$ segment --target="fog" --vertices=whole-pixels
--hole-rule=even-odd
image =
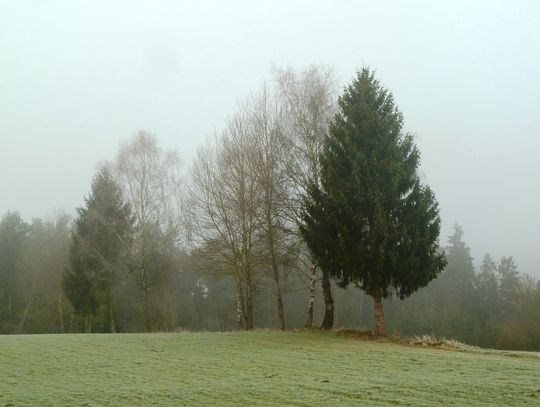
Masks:
[[[269,79],[272,65],[300,68],[313,63],[332,65],[344,86],[358,69],[364,65],[374,68],[383,85],[391,89],[404,116],[407,130],[414,133],[422,154],[422,172],[425,180],[434,190],[439,201],[443,224],[441,242],[445,243],[455,221],[462,225],[473,256],[478,261],[487,251],[496,257],[513,255],[523,272],[540,276],[540,251],[537,247],[540,224],[540,164],[540,126],[538,118],[540,79],[540,3],[531,1],[423,2],[295,1],[272,1],[258,2],[101,2],[35,1],[3,2],[0,6],[0,211],[18,210],[24,218],[43,217],[61,208],[71,213],[82,204],[99,161],[113,158],[119,144],[140,128],[154,132],[165,147],[178,149],[188,167],[196,148],[234,112],[237,103]]]

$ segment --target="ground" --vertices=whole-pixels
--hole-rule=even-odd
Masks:
[[[50,335],[0,336],[0,407],[18,406],[181,406],[185,405],[232,406],[335,406],[339,405],[398,406],[540,406],[540,354],[474,350],[442,350],[367,339],[339,333],[258,331],[260,332],[87,335]]]

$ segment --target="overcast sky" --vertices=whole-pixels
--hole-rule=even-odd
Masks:
[[[422,154],[422,173],[440,202],[443,225],[441,241],[445,243],[455,221],[464,226],[465,238],[477,260],[490,251],[495,257],[514,255],[522,271],[540,276],[540,2],[536,1],[392,1],[143,1],[2,1],[0,5],[0,214],[17,209],[25,219],[44,217],[61,208],[71,213],[81,205],[99,161],[113,158],[120,142],[142,127],[155,133],[164,147],[178,149],[188,165],[197,146],[235,111],[235,105],[269,78],[272,64],[300,68],[313,63],[333,65],[343,85],[350,81],[356,69],[365,64],[376,70],[378,78],[391,90],[405,117],[407,131],[414,133]]]

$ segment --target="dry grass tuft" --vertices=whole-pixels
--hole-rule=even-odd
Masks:
[[[422,335],[420,336],[415,336],[406,338],[402,338],[398,341],[404,344],[421,347],[464,351],[476,351],[480,350],[480,348],[462,343],[455,340],[441,339],[428,335]]]
[[[429,335],[421,335],[403,338],[399,336],[377,336],[371,330],[365,329],[360,330],[341,327],[332,330],[331,332],[339,335],[362,340],[368,340],[380,342],[388,342],[405,345],[427,348],[431,348],[448,350],[467,351],[473,351],[477,352],[482,350],[481,348],[469,345],[453,340],[443,338],[439,338]],[[303,332],[329,332],[318,328],[313,328],[311,329],[304,329]]]

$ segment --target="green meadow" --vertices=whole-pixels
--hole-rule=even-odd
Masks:
[[[384,341],[361,339],[337,333],[256,331],[221,333],[193,333],[0,336],[0,407],[45,406],[187,406],[191,405],[218,406],[347,406],[352,405],[383,406],[540,406],[540,354],[520,352],[505,352],[470,349],[460,350],[446,350],[405,345]]]

